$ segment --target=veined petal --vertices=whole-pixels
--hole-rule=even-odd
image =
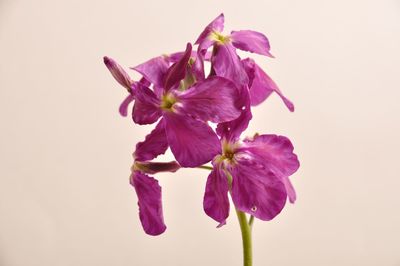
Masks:
[[[249,123],[252,118],[252,114],[251,112],[249,95],[247,87],[244,87],[239,90],[240,94],[239,99],[241,100],[237,104],[237,106],[241,106],[241,112],[238,118],[234,119],[234,120],[218,124],[216,131],[219,136],[233,142],[239,138],[243,131],[247,129]]]
[[[235,48],[229,43],[224,44],[220,44],[215,47],[215,55],[211,59],[213,68],[218,76],[224,77],[234,81],[237,86],[246,86],[248,83],[248,78],[247,74],[239,57],[236,53]]]
[[[248,213],[259,219],[267,221],[272,219],[279,214],[285,205],[287,196],[284,184],[271,172],[267,171],[249,159],[241,158],[230,170],[233,178],[232,185],[232,189],[231,193],[233,202],[238,210]]]
[[[131,183],[134,187],[138,198],[139,214],[140,219],[144,230],[147,234],[155,236],[155,235],[159,235],[166,230],[166,226],[164,223],[162,208],[161,189],[158,183],[158,181],[151,177],[138,171],[134,171],[131,176]]]
[[[213,159],[215,155],[219,154],[221,151],[221,146],[220,141],[208,124],[186,115],[181,115],[166,111],[164,114],[167,139],[172,152],[181,166],[186,167],[196,167],[206,163]]]
[[[267,38],[264,34],[254,31],[250,30],[242,30],[238,31],[232,31],[231,36],[232,44],[237,48],[242,50],[260,54],[266,56],[273,57],[270,51],[270,46],[269,42]]]
[[[253,106],[261,103],[269,97],[272,92],[276,92],[280,97],[289,110],[293,112],[294,110],[294,106],[292,102],[283,95],[274,81],[255,63],[253,59],[248,58],[242,61],[244,66],[250,78],[250,88],[249,92],[250,92],[251,103]]]
[[[118,83],[124,87],[130,92],[131,90],[131,86],[133,82],[129,76],[126,72],[116,61],[109,57],[105,56],[104,55],[103,59],[106,66],[112,75]]]
[[[132,68],[141,74],[149,81],[153,84],[158,87],[163,87],[163,79],[166,73],[169,66],[168,61],[165,56],[160,56],[151,59],[137,66]]]
[[[181,114],[188,114],[203,121],[211,121],[215,123],[219,123],[233,120],[239,116],[241,109],[237,102],[241,100],[240,98],[239,90],[232,81],[225,78],[215,76],[199,82],[192,87],[178,95],[178,99],[179,103],[176,108]]]
[[[220,223],[219,224],[218,227],[224,225],[229,215],[229,200],[228,195],[229,187],[228,180],[223,171],[219,165],[215,165],[212,171],[209,175],[207,180],[205,192],[203,202],[203,206],[204,210],[208,216]]]
[[[200,44],[209,37],[210,33],[214,31],[221,32],[223,31],[224,27],[224,14],[222,13],[217,17],[210,23],[209,23],[200,35],[196,41],[195,44]]]
[[[134,155],[135,160],[142,161],[148,161],[153,159],[160,155],[165,153],[168,148],[168,144],[165,132],[164,118],[160,120],[160,121],[152,132],[146,136],[145,141],[137,143],[136,148]]]
[[[294,202],[296,198],[296,195],[293,187],[288,178],[291,175],[297,171],[300,165],[297,156],[293,151],[294,149],[292,144],[289,139],[283,136],[273,135],[259,135],[252,139],[245,139],[242,145],[238,150],[238,152],[246,153],[249,156],[255,161],[262,165],[267,169],[272,172],[283,182],[287,190],[290,202]]]
[[[148,88],[142,85],[138,85],[136,92],[136,98],[132,116],[134,122],[141,125],[146,124],[151,124],[157,121],[161,115],[160,101],[154,93]]]
[[[180,60],[175,63],[168,69],[166,74],[164,78],[164,87],[165,91],[167,91],[173,87],[183,79],[185,78],[186,72],[186,71],[191,54],[192,50],[192,47],[190,43],[187,43],[187,46],[185,52],[181,58]]]
[[[293,152],[294,148],[291,142],[287,137],[270,134],[265,134],[261,135],[257,135],[252,139],[245,139],[242,145],[239,149],[240,151],[250,153],[258,156],[264,160],[269,166],[271,171],[275,173],[278,177],[281,176],[289,176],[296,172],[300,165],[296,154]]]

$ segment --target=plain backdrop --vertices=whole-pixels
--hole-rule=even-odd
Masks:
[[[290,113],[275,94],[254,110],[254,118],[245,134],[274,133],[290,137],[301,162],[301,169],[291,178],[299,196],[295,205],[288,205],[277,218],[270,222],[256,221],[254,227],[254,265],[358,266],[381,265],[400,266],[400,163],[399,158],[400,138],[400,4],[399,0],[365,1],[176,1],[88,1],[76,0],[60,1],[0,0],[0,266],[83,266],[226,265],[239,266],[242,262],[240,231],[233,211],[226,226],[217,230],[215,222],[203,213],[202,201],[207,171],[199,169],[184,169],[174,174],[157,175],[163,190],[164,217],[168,228],[163,235],[156,237],[146,236],[139,222],[136,194],[128,182],[134,145],[151,130],[152,126],[141,127],[118,115],[118,106],[126,95],[125,90],[115,82],[103,64],[102,57],[106,55],[113,57],[125,67],[134,66],[154,56],[184,49],[187,41],[193,42],[204,27],[221,12],[225,13],[226,31],[248,29],[260,31],[268,36],[275,59],[253,56],[256,60],[276,81],[286,96],[295,103],[296,112]]]

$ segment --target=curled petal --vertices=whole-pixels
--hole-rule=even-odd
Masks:
[[[135,104],[133,110],[133,121],[136,123],[141,125],[146,124],[151,124],[157,121],[161,115],[160,101],[154,93],[148,88],[142,85],[138,85],[136,92],[136,97]]]
[[[279,214],[285,205],[287,196],[284,184],[271,172],[267,171],[251,160],[242,158],[230,171],[233,177],[232,186],[232,199],[237,209],[250,214],[257,218],[267,221],[272,219]]]
[[[137,143],[136,148],[134,155],[135,160],[142,161],[148,161],[153,159],[160,155],[165,153],[168,148],[168,144],[165,132],[164,118],[160,120],[160,121],[152,132],[146,136],[145,141]]]
[[[162,208],[161,192],[161,188],[159,185],[157,180],[149,176],[138,171],[134,171],[131,176],[131,183],[134,187],[138,198],[139,214],[140,219],[144,230],[147,234],[155,236],[155,235],[159,235],[166,230],[166,226],[164,223]]]
[[[292,102],[284,96],[274,81],[251,59],[248,58],[242,61],[245,68],[250,78],[250,88],[249,92],[250,92],[251,103],[253,106],[261,103],[269,97],[272,92],[276,92],[280,97],[289,110],[293,112],[294,110],[294,106]]]
[[[206,163],[213,159],[215,155],[219,154],[221,151],[221,146],[220,141],[217,136],[207,123],[202,122],[185,115],[181,115],[170,112],[164,112],[167,139],[172,152],[181,166],[186,167],[196,167]]]
[[[144,76],[147,80],[153,84],[158,87],[163,87],[163,79],[166,73],[169,66],[168,64],[168,60],[164,56],[160,56],[151,59],[137,66],[132,68],[133,69],[137,71]]]
[[[121,115],[122,116],[126,117],[128,113],[128,107],[131,102],[134,101],[135,98],[133,94],[129,94],[123,101],[120,106],[119,108],[119,112]]]
[[[184,114],[189,114],[194,117],[204,121],[211,121],[217,123],[233,120],[239,116],[241,109],[237,102],[241,100],[238,88],[237,88],[233,82],[225,78],[214,76],[198,83],[182,93],[178,95],[179,103],[177,106],[177,110]]]
[[[267,38],[264,34],[254,31],[248,30],[243,30],[239,31],[232,31],[231,36],[232,44],[237,48],[242,50],[260,54],[266,56],[273,57],[270,51],[270,46],[269,42]]]
[[[131,91],[131,86],[133,82],[129,76],[126,72],[116,61],[109,57],[105,56],[104,55],[103,60],[106,66],[112,75],[118,83],[124,87],[129,91]]]
[[[207,215],[218,222],[219,222],[219,227],[225,224],[226,220],[229,215],[229,200],[228,195],[229,187],[228,180],[220,166],[216,165],[213,169],[209,175],[207,180],[205,192],[203,202],[203,208]]]
[[[186,72],[186,68],[187,68],[190,57],[191,57],[192,47],[190,43],[188,43],[185,52],[181,58],[180,60],[175,63],[168,69],[164,79],[164,89],[167,91],[173,87],[183,79],[185,78]]]
[[[283,182],[287,190],[290,202],[294,202],[296,198],[296,194],[294,189],[288,178],[291,175],[297,171],[300,165],[297,156],[293,151],[294,149],[292,144],[289,139],[283,136],[273,135],[259,135],[252,139],[246,139],[238,151],[246,154],[273,173]]]
[[[236,53],[235,48],[229,43],[225,44],[220,44],[215,47],[215,55],[211,59],[212,67],[217,75],[227,78],[235,82],[239,86],[246,86],[248,83],[248,78],[247,74],[239,57]]]

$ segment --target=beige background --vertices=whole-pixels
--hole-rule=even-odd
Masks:
[[[226,29],[252,29],[264,32],[270,39],[275,60],[256,57],[296,106],[296,113],[289,113],[275,94],[263,105],[254,109],[254,119],[247,133],[276,133],[289,136],[293,141],[302,166],[292,179],[298,193],[298,202],[287,207],[279,217],[271,222],[256,221],[254,229],[255,265],[336,265],[400,265],[400,164],[399,159],[400,137],[400,4],[399,0],[373,1],[195,1],[88,1],[76,0],[60,1],[0,0],[0,166],[0,266],[138,265],[241,265],[241,242],[236,217],[232,213],[227,225],[220,229],[202,211],[202,200],[207,171],[186,169],[174,174],[165,174],[157,176],[163,187],[164,210],[168,231],[160,237],[149,237],[142,231],[137,214],[136,195],[128,183],[131,153],[136,142],[142,140],[151,127],[140,127],[119,116],[117,109],[126,92],[111,77],[102,62],[102,55],[112,56],[125,66],[133,66],[153,56],[183,49],[187,41],[193,41],[208,22],[224,10],[226,17]]]

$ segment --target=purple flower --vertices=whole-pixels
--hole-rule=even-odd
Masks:
[[[158,93],[141,84],[139,84],[136,90],[136,98],[133,113],[133,120],[138,124],[150,124],[154,123],[161,117],[163,117],[161,127],[165,128],[165,145],[170,147],[172,152],[179,163],[184,167],[196,167],[209,161],[217,154],[221,151],[220,143],[218,137],[206,122],[210,121],[215,123],[219,123],[232,120],[236,118],[240,115],[240,108],[237,103],[239,95],[239,91],[232,81],[222,77],[215,76],[194,83],[190,82],[187,88],[185,88],[185,83],[180,81],[185,80],[187,74],[187,70],[191,52],[191,46],[189,43],[185,52],[182,56],[180,60],[176,62],[164,73],[162,87]]]
[[[219,226],[224,225],[229,213],[229,205],[228,192],[230,192],[235,207],[239,210],[250,214],[262,220],[270,220],[280,213],[284,206],[288,197],[290,202],[294,202],[297,197],[288,177],[298,170],[299,164],[297,157],[293,152],[293,146],[288,138],[275,135],[256,135],[252,138],[240,141],[239,137],[242,131],[247,127],[250,117],[243,112],[241,121],[237,120],[233,123],[223,125],[217,129],[222,139],[222,152],[213,159],[212,163],[214,167],[207,180],[203,204],[207,215],[219,222]]]
[[[293,104],[286,98],[283,95],[275,83],[252,59],[241,60],[236,52],[236,48],[241,50],[268,56],[273,57],[270,51],[270,45],[266,36],[261,33],[249,30],[232,31],[230,35],[223,35],[222,33],[224,26],[224,15],[222,13],[205,28],[196,41],[199,46],[198,51],[199,55],[204,55],[209,47],[213,46],[213,54],[211,58],[212,68],[216,75],[228,78],[234,81],[235,83],[248,88],[250,93],[251,105],[257,105],[264,101],[274,90],[283,100],[290,111],[294,110]]]
[[[161,121],[159,125],[149,134],[146,137],[144,141],[137,144],[135,152],[133,155],[135,161],[132,167],[132,172],[130,178],[130,183],[135,189],[138,199],[139,215],[144,231],[150,235],[158,235],[164,232],[166,228],[163,217],[162,204],[162,192],[157,180],[147,174],[154,174],[160,172],[176,172],[181,166],[174,161],[172,162],[151,162],[149,161],[164,153],[168,147],[163,140],[166,138],[164,130],[162,127],[164,121]]]

